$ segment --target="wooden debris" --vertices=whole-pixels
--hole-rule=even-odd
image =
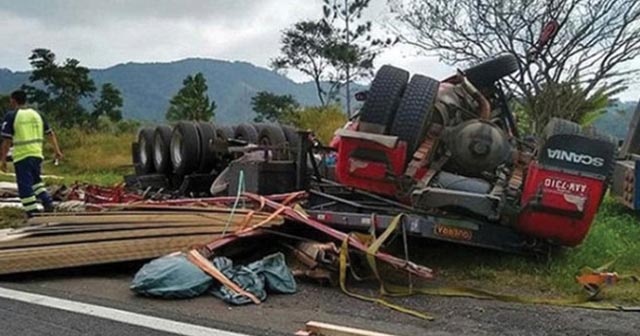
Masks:
[[[0,231],[0,274],[6,274],[117,262],[147,259],[161,256],[168,253],[187,250],[221,238],[223,232],[235,232],[244,227],[270,227],[283,223],[283,217],[268,213],[254,212],[236,210],[232,216],[229,208],[211,208],[176,210],[173,205],[166,213],[155,208],[151,211],[128,211],[73,213],[59,213],[48,216],[37,216],[29,221],[30,226],[13,230]]]
[[[390,334],[385,334],[371,331],[341,326],[326,323],[311,321],[306,324],[306,329],[299,331],[294,335],[299,336],[395,336]]]

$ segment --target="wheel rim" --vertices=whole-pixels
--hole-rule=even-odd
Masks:
[[[146,139],[142,138],[139,143],[139,153],[140,163],[145,166],[146,166],[148,162],[147,151],[146,152],[147,143]]]
[[[175,132],[171,142],[171,159],[175,167],[180,167],[182,163],[183,158],[182,157],[182,141],[183,143],[182,134],[179,132]]]

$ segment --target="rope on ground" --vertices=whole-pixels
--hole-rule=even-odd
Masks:
[[[640,309],[632,307],[625,307],[605,302],[594,301],[595,297],[588,295],[576,295],[565,298],[542,298],[500,294],[486,290],[459,286],[429,287],[416,287],[411,282],[409,286],[396,285],[385,283],[380,275],[377,265],[377,261],[374,257],[382,245],[401,224],[403,215],[397,215],[383,233],[369,245],[366,255],[368,264],[380,285],[380,295],[394,297],[409,296],[417,294],[437,296],[458,297],[465,297],[479,299],[490,299],[504,302],[530,304],[539,304],[599,310],[634,311],[640,311]],[[343,291],[347,294],[356,298],[385,305],[390,308],[421,318],[432,319],[431,316],[392,304],[379,298],[371,298],[349,292],[346,288],[346,268],[348,254],[345,250],[349,247],[343,243],[340,259],[340,284]]]

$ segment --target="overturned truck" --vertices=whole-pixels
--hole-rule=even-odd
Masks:
[[[554,246],[575,246],[581,243],[587,234],[608,187],[616,156],[616,143],[608,137],[569,121],[552,119],[540,137],[524,139],[520,137],[499,80],[517,70],[517,61],[513,55],[502,55],[440,81],[391,66],[383,66],[377,73],[368,91],[359,95],[364,101],[361,111],[343,128],[337,131],[330,145],[324,146],[311,139],[308,132],[296,132],[289,127],[267,124],[245,124],[234,127],[182,122],[172,129],[162,126],[155,130],[142,130],[133,151],[138,174],[127,179],[130,185],[180,188],[182,192],[209,190],[234,196],[242,190],[266,194],[300,190],[307,190],[306,213],[313,218],[342,230],[382,231],[389,226],[396,215],[404,213],[400,228],[404,234],[518,253],[543,252]],[[211,189],[212,184],[225,187]]]

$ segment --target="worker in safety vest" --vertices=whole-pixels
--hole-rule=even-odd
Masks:
[[[41,165],[44,157],[43,152],[44,137],[46,134],[54,149],[56,159],[61,159],[63,155],[59,147],[55,134],[40,114],[33,109],[25,106],[26,100],[26,94],[23,90],[13,91],[10,97],[10,106],[14,111],[8,113],[5,117],[0,131],[3,139],[0,155],[0,169],[5,172],[7,171],[6,159],[9,148],[13,145],[13,160],[18,187],[18,191],[21,202],[28,216],[31,217],[37,210],[37,198],[41,201],[45,211],[53,211],[52,200],[46,189],[41,177]]]

